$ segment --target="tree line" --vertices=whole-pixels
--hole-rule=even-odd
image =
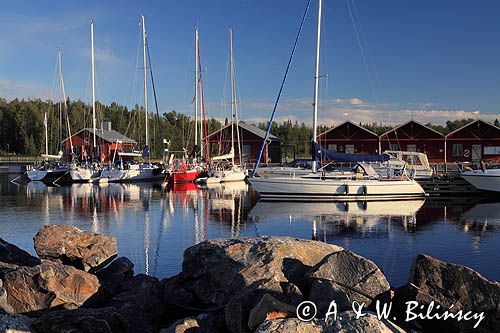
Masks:
[[[72,101],[67,99],[66,106],[56,103],[39,99],[20,100],[16,99],[10,101],[0,98],[0,154],[11,153],[34,156],[43,153],[45,149],[45,141],[44,116],[47,112],[49,150],[49,154],[56,154],[60,148],[61,140],[69,136],[67,120],[72,134],[86,127],[92,127],[92,111],[89,105],[80,100]],[[192,149],[192,143],[194,139],[194,118],[174,110],[157,116],[153,113],[149,113],[150,144],[151,156],[156,157],[161,157],[163,137],[170,142],[169,149],[173,151],[181,151],[185,149]],[[114,102],[109,104],[96,102],[97,116],[97,125],[99,129],[103,120],[111,121],[113,129],[133,139],[138,142],[137,148],[141,149],[145,142],[145,117],[143,108],[137,105],[130,109]],[[285,148],[294,149],[297,156],[306,156],[310,154],[312,131],[312,127],[302,122],[288,120],[280,123],[276,122],[272,124],[270,133],[282,139]],[[475,120],[473,119],[463,119],[461,120],[448,121],[443,125],[436,125],[429,122],[425,125],[445,135]],[[393,128],[378,122],[359,123],[359,125],[377,134],[381,134]],[[228,123],[227,118],[223,124],[215,118],[207,119],[207,132],[212,133]],[[332,127],[322,125],[318,126],[318,135]],[[263,130],[267,129],[267,123],[260,123],[255,125]],[[498,119],[493,124],[500,126]]]

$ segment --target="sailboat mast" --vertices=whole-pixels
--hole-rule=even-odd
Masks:
[[[231,94],[231,150],[233,154],[232,159],[232,163],[234,166],[234,126],[236,114],[235,113],[236,108],[234,80],[234,76],[233,55],[232,30],[231,27],[229,30],[230,44],[230,72]]]
[[[198,114],[199,112],[198,107],[199,103],[198,99],[199,83],[199,74],[198,53],[198,27],[196,27],[195,32],[195,130],[194,145],[195,149],[198,144]]]
[[[68,135],[70,143],[71,151],[72,155],[74,152],[70,124],[68,116],[67,104],[65,90],[63,77],[62,70],[62,60],[61,51],[59,47],[58,52],[59,72],[59,79],[62,96],[63,106],[64,104],[64,109],[66,113],[66,120]],[[62,122],[61,125],[62,127]]]
[[[143,50],[143,66],[144,88],[144,96],[145,118],[145,123],[146,147],[149,147],[149,143],[148,122],[148,105],[147,84],[147,72],[146,51],[146,34],[144,17],[145,16],[141,15],[142,21],[142,28]]]
[[[59,145],[60,150],[62,149],[63,131],[62,112],[62,102],[60,99],[59,104]],[[61,51],[59,47],[58,50],[58,70],[60,76],[61,70]]]
[[[44,117],[45,136],[45,154],[48,155],[48,125],[47,116],[47,112],[45,112]]]
[[[95,150],[96,146],[96,124],[95,91],[95,71],[94,48],[94,23],[92,19],[91,21],[91,59],[92,93],[92,114],[93,136],[93,154],[97,153],[96,152]],[[96,158],[96,156],[93,157]]]
[[[313,125],[312,123],[313,130],[312,139],[312,143],[316,143],[317,131],[317,125],[318,103],[318,89],[319,71],[320,49],[320,38],[321,28],[322,6],[322,0],[318,0],[318,13],[317,30],[316,53],[315,67],[314,84],[314,89],[313,112]],[[315,160],[314,151],[311,151],[313,160],[312,163],[312,171],[316,173],[317,167],[317,161]]]

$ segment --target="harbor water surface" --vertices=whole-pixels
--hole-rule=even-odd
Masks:
[[[34,254],[33,237],[43,224],[70,224],[82,229],[112,235],[117,238],[119,254],[134,261],[136,273],[145,273],[162,278],[177,274],[182,268],[183,251],[188,247],[207,239],[223,237],[246,237],[276,235],[318,240],[342,246],[374,261],[385,273],[392,285],[399,286],[407,282],[413,258],[419,253],[425,253],[442,260],[468,266],[490,279],[500,280],[500,253],[497,246],[500,241],[500,200],[461,197],[452,199],[440,198],[428,198],[424,200],[391,202],[317,203],[262,202],[250,186],[242,182],[220,185],[210,188],[198,188],[194,184],[176,185],[167,189],[158,184],[76,184],[65,186],[50,186],[36,182],[10,182],[11,177],[4,175],[0,177],[0,237]]]

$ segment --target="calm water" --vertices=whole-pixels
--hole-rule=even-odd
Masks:
[[[281,203],[259,202],[257,194],[246,183],[235,183],[202,190],[192,184],[179,186],[166,190],[155,184],[113,184],[101,185],[83,184],[59,187],[48,187],[40,183],[14,184],[5,176],[0,176],[0,237],[34,254],[33,237],[43,224],[70,224],[80,228],[115,236],[118,241],[119,255],[127,256],[135,263],[135,272],[151,274],[163,278],[180,272],[184,249],[206,239],[220,237],[283,235],[324,241],[342,246],[372,260],[382,268],[393,285],[401,285],[407,281],[412,260],[416,254],[423,252],[440,259],[469,266],[490,279],[500,280],[500,202],[487,202],[465,198],[418,201],[351,203],[347,205],[331,203]]]

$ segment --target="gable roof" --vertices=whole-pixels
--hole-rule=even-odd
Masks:
[[[349,120],[346,120],[340,124],[317,135],[317,137],[323,136],[332,131],[339,128],[344,125],[349,124],[358,128],[378,138],[378,135],[375,133]]]
[[[451,132],[446,135],[446,138],[455,134],[475,124],[482,124],[487,126],[495,130],[496,130],[500,131],[500,128],[492,124],[480,119],[478,119],[476,120],[471,122]]]
[[[121,143],[133,144],[137,144],[136,140],[131,139],[124,135],[114,130],[98,129],[97,128],[95,133],[97,137],[106,141],[110,142],[114,142],[121,141]],[[72,136],[76,136],[84,131],[88,131],[89,133],[94,134],[93,129],[94,128],[83,128],[83,129],[72,135]],[[68,138],[67,138],[62,141],[64,142],[68,140],[70,139]]]
[[[388,135],[389,134],[396,131],[401,128],[411,123],[414,123],[437,134],[442,137],[445,137],[445,135],[440,132],[421,123],[412,119],[402,124],[391,129],[380,135],[380,139],[381,138]]]
[[[244,129],[258,136],[263,139],[265,138],[266,131],[264,131],[254,125],[244,123],[244,122],[240,121],[238,124],[240,128]],[[278,137],[270,133],[268,137],[269,142],[270,141],[274,141],[281,142],[282,140]],[[223,131],[231,126],[231,124],[229,124],[218,130],[208,135],[210,137],[214,135],[219,132]]]

